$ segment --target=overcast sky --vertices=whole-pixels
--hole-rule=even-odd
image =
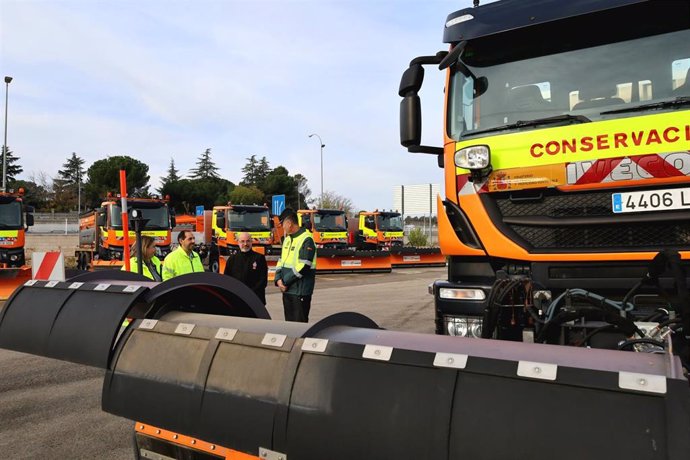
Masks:
[[[53,177],[73,151],[86,160],[86,167],[107,156],[128,155],[148,164],[152,189],[158,188],[172,157],[181,174],[185,176],[208,147],[223,177],[237,184],[242,179],[241,169],[250,155],[265,156],[272,167],[284,165],[291,174],[304,174],[314,195],[321,193],[319,142],[311,133],[317,133],[323,139],[323,189],[349,197],[358,209],[391,208],[394,186],[442,182],[442,174],[433,156],[407,153],[399,144],[399,79],[412,58],[447,49],[441,38],[447,14],[471,5],[471,0],[277,0],[195,1],[143,0],[0,0],[0,74],[14,77],[9,87],[8,144],[24,168],[21,179],[44,173]],[[428,67],[423,92],[424,144],[441,146],[443,81],[441,72]]]

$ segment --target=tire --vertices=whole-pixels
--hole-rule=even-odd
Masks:
[[[219,273],[219,262],[218,258],[214,257],[215,258],[212,258],[209,264],[209,270],[214,273]]]

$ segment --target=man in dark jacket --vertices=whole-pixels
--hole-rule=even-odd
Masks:
[[[308,322],[308,319],[315,282],[316,264],[316,247],[310,232],[299,226],[297,214],[292,209],[286,209],[280,216],[285,235],[280,259],[276,268],[275,283],[283,294],[283,300],[284,312],[286,321]]]
[[[238,235],[238,241],[240,252],[230,256],[226,263],[224,274],[236,278],[254,291],[264,305],[266,304],[265,295],[265,289],[267,285],[267,264],[264,255],[256,252],[252,250],[252,237],[248,232],[243,232]]]

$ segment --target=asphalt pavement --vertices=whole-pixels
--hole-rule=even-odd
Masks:
[[[101,391],[104,371],[70,363],[0,349],[0,459],[133,459],[132,436],[134,422],[103,412],[100,407]],[[358,312],[367,316],[386,329],[426,333],[433,333],[433,299],[427,292],[427,287],[433,280],[445,277],[446,269],[442,268],[402,268],[386,274],[326,274],[317,276],[317,287],[314,294],[310,322],[315,322],[331,314],[346,311]],[[267,293],[267,307],[274,320],[283,320],[281,295],[277,288],[269,286]]]

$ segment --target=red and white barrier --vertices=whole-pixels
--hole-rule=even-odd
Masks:
[[[65,281],[65,272],[64,255],[58,251],[52,251],[50,252],[34,252],[32,255],[32,279],[41,280]]]

